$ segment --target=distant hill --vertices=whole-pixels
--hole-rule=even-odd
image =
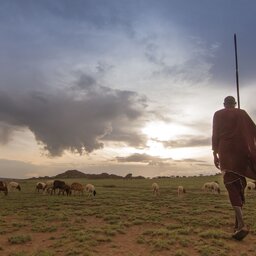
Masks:
[[[119,175],[105,173],[97,174],[88,174],[81,172],[77,170],[68,170],[63,173],[57,175],[53,178],[61,179],[70,178],[79,178],[96,179],[117,179],[124,178],[121,176],[117,176]]]
[[[98,174],[87,174],[83,172],[76,170],[68,170],[64,172],[51,177],[48,176],[40,177],[35,178],[37,177],[27,178],[30,179],[75,179],[79,178],[94,179],[145,179],[145,177],[141,176],[132,176],[132,173],[128,173],[125,177],[113,174],[104,173]]]
[[[70,178],[87,178],[87,175],[84,173],[77,170],[67,170],[66,172],[56,175],[55,178],[61,179]]]

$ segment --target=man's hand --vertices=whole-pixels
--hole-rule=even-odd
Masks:
[[[216,167],[216,168],[220,169],[220,163],[218,155],[216,152],[213,152],[214,160],[214,164]]]

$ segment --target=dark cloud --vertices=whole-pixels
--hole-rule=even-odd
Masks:
[[[209,164],[205,163],[206,164],[202,163],[198,163],[200,164],[196,164],[199,166],[208,167],[214,167],[215,168],[213,164]]]
[[[207,146],[211,145],[211,141],[210,137],[205,137],[189,136],[185,136],[180,138],[179,138],[176,140],[165,141],[161,141],[165,147],[173,148],[190,147],[196,147]]]
[[[202,163],[203,162],[204,164],[205,161],[197,159],[187,158],[186,159],[176,160],[175,161],[175,162],[190,163]]]
[[[17,127],[14,127],[6,123],[2,122],[0,122],[0,143],[3,144],[7,144],[11,138],[12,133],[15,129]]]
[[[137,153],[124,157],[117,157],[114,159],[118,162],[127,163],[143,163],[148,165],[149,166],[162,167],[164,168],[173,167],[179,164],[194,164],[202,166],[204,165],[207,166],[211,166],[213,165],[208,165],[205,161],[198,159],[187,158],[185,159],[175,160],[171,158],[164,158],[153,156],[146,154],[142,154]]]
[[[96,80],[88,75],[83,75],[71,89],[46,93],[47,92],[31,91],[26,93],[17,91],[11,93],[6,90],[1,92],[0,97],[0,122],[10,125],[20,127],[28,127],[34,134],[37,141],[53,156],[61,155],[64,150],[81,153],[85,152],[89,153],[104,146],[104,141],[117,141],[138,147],[144,145],[145,139],[140,132],[145,120],[144,119],[147,114],[147,99],[138,95],[137,93],[129,91],[114,90],[109,88],[97,85]],[[1,141],[7,141],[9,133],[8,126],[2,126]]]
[[[153,163],[166,161],[170,161],[172,159],[170,158],[163,158],[165,159],[158,157],[153,156],[146,154],[142,154],[136,153],[126,157],[116,157],[116,160],[119,162],[133,162],[148,163],[152,164]]]

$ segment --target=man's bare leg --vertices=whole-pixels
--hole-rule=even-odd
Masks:
[[[242,213],[242,207],[237,206],[233,206],[235,213],[236,220],[236,224],[235,228],[236,230],[232,237],[236,239],[237,240],[241,240],[245,238],[248,235],[249,231],[245,226]]]

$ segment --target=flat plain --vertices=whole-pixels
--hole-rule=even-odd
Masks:
[[[22,190],[9,192],[7,196],[0,192],[0,255],[13,256],[92,256],[98,255],[107,256],[113,255],[132,256],[148,255],[163,256],[171,255],[176,256],[225,256],[247,256],[256,255],[256,190],[246,194],[246,203],[244,209],[244,218],[250,229],[249,235],[242,241],[236,241],[231,238],[234,224],[234,213],[229,203],[227,194],[220,175],[215,176],[187,177],[181,177],[154,179],[120,179],[114,180],[108,179],[102,180],[68,179],[64,180],[68,185],[75,181],[84,184],[91,183],[95,185],[97,193],[94,198],[90,198],[87,194],[67,196],[59,195],[50,195],[36,192],[35,187],[38,180],[19,180]],[[202,187],[205,182],[219,180],[222,194],[214,194],[202,191]],[[160,196],[153,196],[151,186],[154,181],[160,185]],[[183,185],[187,192],[180,196],[176,195],[178,185]]]

